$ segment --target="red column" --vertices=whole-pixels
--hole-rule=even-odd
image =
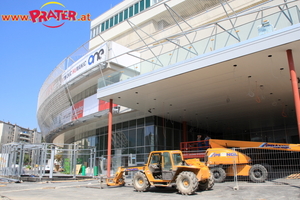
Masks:
[[[183,141],[181,142],[187,142],[187,122],[186,121],[182,122],[183,124],[183,134],[182,139]]]
[[[295,108],[297,119],[298,129],[299,139],[300,141],[300,103],[299,96],[298,81],[294,65],[293,57],[292,52],[292,50],[290,49],[286,51],[287,53],[288,62],[289,66],[291,80],[293,93],[294,96]]]
[[[108,122],[108,139],[107,156],[107,177],[110,177],[111,163],[111,149],[112,133],[112,113],[113,101],[111,98],[109,104]]]

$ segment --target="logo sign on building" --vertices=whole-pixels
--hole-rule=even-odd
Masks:
[[[74,63],[67,69],[65,71],[62,75],[62,84],[64,84],[79,76],[81,74],[102,63],[107,59],[107,45],[105,42],[104,44],[100,46],[94,50],[88,53],[84,56],[82,57]]]

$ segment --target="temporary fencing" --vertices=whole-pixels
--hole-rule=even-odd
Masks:
[[[297,180],[299,183],[300,175],[300,151],[294,150],[300,147],[298,144],[293,147],[291,145],[285,148],[279,147],[258,147],[223,149],[216,149],[212,151],[207,150],[207,161],[214,176],[216,183],[228,182],[229,181],[233,182],[233,188],[237,189],[241,186],[246,186],[257,183],[268,186],[282,184],[290,184],[292,180]]]

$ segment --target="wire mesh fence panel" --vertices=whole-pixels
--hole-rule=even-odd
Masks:
[[[214,149],[208,150],[208,162],[210,165],[211,172],[213,173],[216,183],[228,182],[232,182],[232,188],[237,189],[241,186],[247,186],[255,184],[261,184],[270,186],[284,184],[282,185],[292,184],[300,179],[300,150],[299,145],[288,145],[286,146],[258,147],[223,149]]]

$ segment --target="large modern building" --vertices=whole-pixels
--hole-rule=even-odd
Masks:
[[[208,135],[213,138],[273,142],[299,143],[299,138],[300,110],[298,85],[299,79],[294,72],[300,70],[300,1],[294,0],[137,0],[125,0],[91,21],[91,39],[57,66],[45,81],[40,90],[37,109],[38,122],[47,142],[76,144],[84,146],[97,146],[97,157],[111,155],[120,157],[115,165],[128,165],[128,159],[135,157],[138,163],[144,163],[150,150],[179,149],[180,142],[196,140],[197,134]]]
[[[14,124],[9,123],[11,122],[6,122],[0,121],[0,151],[1,153],[3,144],[13,143],[13,142],[17,143],[32,144],[41,143],[42,141],[42,137],[41,133],[36,130],[38,129],[32,129],[20,127],[21,126]]]

